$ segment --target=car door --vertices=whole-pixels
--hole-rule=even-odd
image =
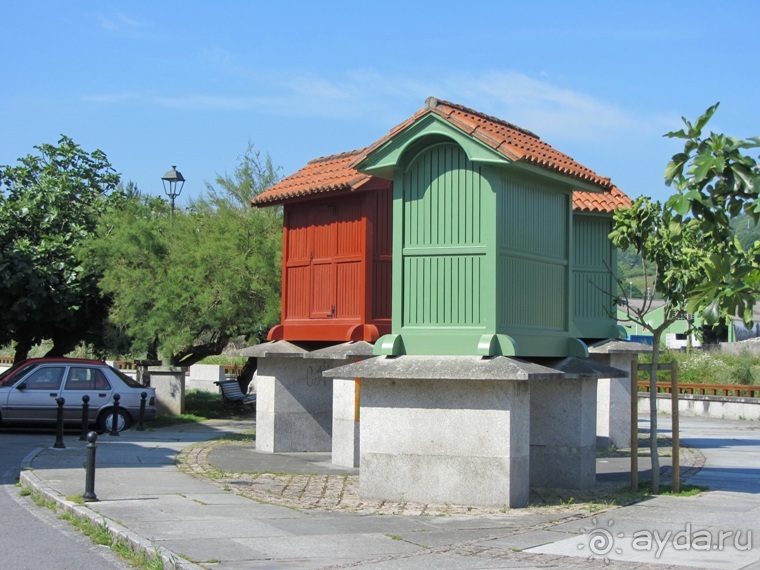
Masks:
[[[88,418],[92,423],[96,420],[99,409],[111,400],[113,388],[100,368],[83,365],[72,365],[69,369],[60,395],[65,399],[64,418],[68,421],[81,421],[82,414],[83,396],[87,395],[89,399]]]
[[[60,390],[66,367],[53,365],[49,366],[43,365],[35,368],[14,385],[8,396],[7,415],[8,420],[23,421],[46,421],[55,420],[57,411],[56,398],[60,395]]]

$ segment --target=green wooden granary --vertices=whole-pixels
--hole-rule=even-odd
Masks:
[[[360,172],[393,181],[392,332],[376,342],[376,355],[428,354],[537,357],[586,356],[588,340],[622,336],[615,320],[615,252],[608,238],[614,207],[628,205],[631,201],[609,181],[550,146],[533,133],[502,120],[456,104],[429,98],[424,108],[367,149],[352,165]]]

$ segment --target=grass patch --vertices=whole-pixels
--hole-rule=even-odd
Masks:
[[[50,510],[55,513],[57,512],[57,503],[52,499],[47,499],[40,491],[34,490],[28,495],[35,504],[39,507],[48,508],[46,509]]]
[[[609,500],[614,505],[623,505],[655,496],[651,491],[651,482],[646,481],[639,484],[638,490],[633,490],[628,486],[615,490]],[[657,496],[662,495],[681,497],[691,497],[703,492],[705,488],[693,485],[682,485],[679,493],[674,493],[672,487],[667,485],[660,485],[660,490]]]
[[[755,354],[745,351],[738,355],[698,349],[694,349],[688,352],[665,350],[660,355],[660,362],[677,362],[679,370],[679,382],[686,384],[691,383],[754,385],[760,384],[760,355]],[[658,382],[670,382],[670,371],[658,371]],[[641,363],[651,363],[651,354],[646,353],[639,357]],[[649,372],[642,370],[639,376],[639,381],[649,381]]]
[[[195,423],[213,419],[227,419],[239,417],[245,413],[250,413],[250,408],[231,405],[225,406],[221,394],[195,390],[190,390],[185,393],[185,413],[179,416],[175,416],[160,414],[156,420],[148,424],[153,427],[164,427],[188,423]]]
[[[135,550],[125,538],[115,538],[110,532],[105,521],[98,524],[87,518],[68,513],[61,513],[59,518],[78,530],[87,537],[95,544],[109,547],[113,551],[130,565],[143,570],[166,570],[178,567],[176,562],[171,563],[168,569],[162,557],[156,552],[149,552],[139,549]],[[38,491],[23,487],[20,491],[21,496],[29,496],[36,505],[50,510],[57,514],[57,503],[52,499],[46,499],[44,495]],[[83,503],[82,496],[72,496],[65,499],[79,504]]]
[[[706,488],[694,485],[682,485],[679,493],[674,493],[672,487],[673,486],[664,486],[660,485],[660,495],[665,495],[681,497],[689,497],[697,495],[706,490]]]

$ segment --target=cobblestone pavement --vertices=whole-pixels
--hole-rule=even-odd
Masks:
[[[600,483],[588,490],[531,489],[530,509],[489,508],[444,504],[426,504],[377,501],[362,501],[359,496],[359,477],[355,475],[329,474],[296,474],[261,472],[224,472],[209,462],[209,454],[222,446],[231,446],[230,451],[245,451],[256,447],[253,439],[223,438],[199,443],[183,450],[176,459],[180,471],[205,479],[226,490],[262,503],[301,509],[313,509],[363,514],[423,515],[438,516],[485,516],[502,514],[509,511],[510,516],[534,514],[536,509],[558,511],[576,511],[595,512],[617,505],[628,497],[621,490],[626,484],[619,481]],[[704,466],[704,456],[696,449],[681,447],[680,457],[682,483]],[[663,469],[661,477],[662,484],[669,484],[672,470],[668,467]],[[661,448],[661,455],[667,457],[670,449],[666,440]],[[616,451],[615,455],[625,457],[622,453]]]

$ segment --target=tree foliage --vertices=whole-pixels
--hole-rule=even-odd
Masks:
[[[646,198],[638,198],[630,208],[622,209],[615,213],[615,226],[610,238],[617,247],[632,250],[641,256],[645,276],[653,269],[653,288],[665,302],[663,323],[656,327],[645,322],[644,316],[651,308],[651,297],[641,308],[633,307],[625,300],[629,319],[650,331],[653,337],[652,365],[655,371],[659,363],[661,335],[680,315],[702,309],[708,322],[716,323],[721,319],[739,314],[750,321],[760,282],[760,242],[755,241],[747,250],[733,233],[731,219],[743,212],[757,222],[760,217],[760,204],[757,200],[756,183],[760,180],[756,161],[744,154],[744,150],[760,145],[760,139],[741,140],[715,133],[703,138],[702,132],[717,108],[714,104],[694,124],[683,118],[685,128],[664,135],[685,140],[683,152],[675,154],[665,169],[665,182],[678,190],[663,206]],[[659,481],[659,464],[657,452],[657,422],[656,399],[652,398],[650,404],[650,444],[652,455],[653,491],[657,492]],[[651,375],[651,392],[656,393],[656,372]]]
[[[645,197],[639,197],[630,207],[617,210],[614,215],[614,229],[609,238],[616,247],[634,252],[640,256],[646,290],[657,292],[664,301],[662,322],[658,325],[647,322],[646,315],[652,310],[653,295],[645,296],[641,304],[630,303],[624,283],[619,281],[623,305],[627,314],[627,320],[638,325],[652,334],[653,340],[652,364],[654,372],[650,376],[650,393],[656,394],[657,371],[660,360],[660,344],[663,333],[684,313],[690,293],[701,279],[695,268],[694,261],[702,247],[699,227],[695,224],[680,225],[674,221],[670,211],[659,203]],[[652,463],[652,490],[657,494],[659,487],[659,462],[657,438],[657,421],[656,398],[651,398],[650,409],[650,444]]]
[[[683,151],[674,155],[665,172],[666,184],[674,186],[677,192],[666,202],[676,222],[698,224],[711,248],[706,248],[698,262],[704,281],[693,291],[689,301],[689,311],[701,311],[707,322],[712,323],[735,316],[741,316],[748,325],[752,320],[752,309],[760,293],[760,242],[745,244],[732,236],[731,219],[743,213],[750,217],[756,224],[760,219],[760,202],[757,198],[760,187],[760,170],[755,159],[746,154],[746,150],[760,147],[760,137],[740,139],[717,133],[702,134],[718,107],[716,103],[693,123],[684,118],[684,129],[667,133],[667,137],[685,140]]]
[[[81,341],[99,341],[102,323],[107,312],[107,302],[97,290],[97,268],[84,269],[77,256],[77,249],[95,230],[99,216],[106,206],[109,194],[116,188],[119,178],[102,151],[85,152],[68,137],[62,136],[57,145],[45,144],[35,147],[40,153],[20,158],[16,166],[0,166],[0,307],[0,344],[15,343],[16,360],[24,358],[32,346],[44,340],[54,341],[49,355],[62,355],[70,351]]]
[[[233,183],[234,191],[221,190],[196,202],[185,212],[177,211],[170,217],[167,203],[161,198],[135,196],[126,204],[112,210],[104,217],[97,239],[91,242],[87,256],[91,262],[106,267],[99,287],[113,298],[112,320],[131,337],[135,354],[155,351],[175,365],[188,366],[209,355],[219,354],[231,339],[242,335],[251,338],[265,331],[279,320],[281,219],[276,211],[253,210],[238,197],[247,195],[246,187],[261,188],[258,170],[237,170],[243,174]]]
[[[249,141],[246,151],[238,158],[238,164],[233,174],[217,175],[215,179],[216,186],[206,182],[206,195],[202,197],[195,203],[195,207],[227,208],[248,210],[253,198],[274,184],[279,180],[279,168],[275,167],[269,154],[262,156],[260,152],[254,150],[254,145]]]

